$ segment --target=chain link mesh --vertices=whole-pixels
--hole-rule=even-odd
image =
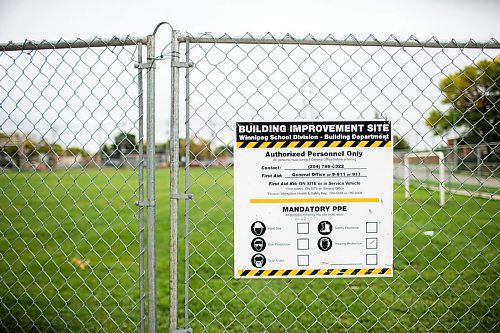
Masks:
[[[184,325],[199,331],[330,331],[336,329],[384,331],[388,330],[479,331],[498,330],[498,144],[498,42],[457,44],[415,40],[399,41],[392,37],[386,41],[327,38],[321,41],[309,36],[299,42],[290,36],[278,40],[269,34],[259,40],[248,34],[239,40],[228,36],[187,36],[189,57],[195,64],[188,79],[188,140],[181,142],[180,159],[188,149],[186,192],[195,194],[195,201],[188,207],[189,267],[184,281],[188,288]],[[145,292],[139,288],[141,246],[139,239],[142,207],[135,207],[143,182],[138,180],[142,166],[138,85],[138,76],[132,65],[137,57],[137,41],[129,38],[108,40],[11,43],[0,47],[0,208],[0,328],[7,331],[136,331],[145,319],[139,308]],[[233,211],[232,152],[235,122],[240,120],[345,119],[368,119],[378,117],[390,119],[395,127],[396,141],[394,193],[394,279],[352,280],[233,280]],[[464,70],[463,79],[489,86],[473,93],[460,87],[456,100],[466,100],[469,110],[489,108],[479,116],[472,112],[446,113],[442,80],[472,64],[479,68],[479,76]],[[447,177],[446,206],[440,207],[436,188],[438,164],[430,158],[413,159],[410,166],[412,197],[404,198],[402,157],[410,151],[444,151]],[[436,134],[427,122],[432,109],[444,111],[433,122],[444,122],[446,131]],[[483,60],[489,61],[497,72],[480,68]]]
[[[139,220],[142,209],[135,206],[140,185],[138,171],[143,161],[139,128],[140,120],[137,70],[133,64],[137,62],[139,41],[131,38],[104,40],[97,38],[89,41],[79,40],[72,41],[10,43],[0,46],[0,331],[55,332],[137,331],[144,318],[138,307],[144,296],[139,289],[139,246]]]
[[[188,210],[189,271],[186,277],[189,293],[185,325],[197,331],[312,332],[341,330],[366,331],[498,331],[499,268],[498,257],[499,151],[498,147],[500,95],[499,42],[493,39],[481,45],[472,40],[466,43],[442,43],[436,39],[422,42],[413,37],[403,42],[392,37],[382,42],[370,36],[362,41],[350,36],[343,41],[332,38],[316,39],[311,35],[299,41],[290,36],[278,39],[269,34],[259,39],[248,34],[238,39],[227,35],[217,37],[206,35],[186,36],[188,57],[195,65],[189,72],[188,124],[190,160],[187,164],[187,193],[195,194]],[[394,223],[394,279],[324,279],[234,280],[233,275],[233,186],[232,151],[236,121],[315,119],[369,119],[384,118],[392,121],[395,136]],[[406,152],[437,151],[445,152],[447,183],[446,204],[439,207],[439,194],[436,189],[438,161],[428,158],[414,158],[409,166],[412,183],[410,199],[404,196],[402,159]],[[454,113],[455,120],[446,114],[449,104],[443,104],[450,89],[455,89],[453,101],[465,100],[467,109]],[[447,130],[433,130],[429,116],[433,109],[442,111],[435,121]],[[456,81],[442,81],[463,70]],[[467,66],[479,67],[479,75],[474,76]],[[472,88],[464,88],[460,80],[470,82]],[[474,142],[471,133],[483,138]],[[489,107],[485,109],[479,104],[488,102]],[[486,60],[488,69],[481,65]]]

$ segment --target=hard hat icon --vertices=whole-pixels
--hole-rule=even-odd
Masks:
[[[265,233],[266,229],[266,227],[263,222],[259,221],[257,221],[253,223],[251,227],[251,231],[254,235],[259,236],[263,235]]]

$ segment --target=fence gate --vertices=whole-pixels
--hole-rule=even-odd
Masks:
[[[169,328],[172,332],[269,331],[425,331],[498,331],[498,229],[500,64],[498,41],[462,43],[418,40],[335,38],[254,36],[241,37],[181,34],[173,30],[171,41],[157,58],[154,37],[32,42],[0,44],[0,331],[141,331]],[[368,279],[233,279],[233,151],[236,121],[376,119],[390,119],[394,134],[394,278]],[[159,308],[171,311],[157,316],[155,237],[155,169],[160,160],[155,153],[155,61],[171,57],[170,187],[170,259],[165,246],[159,246],[159,274],[170,265],[170,305],[165,292],[158,295]]]
[[[147,248],[150,266],[154,263],[154,99],[154,36],[141,38],[82,39],[0,44],[0,330],[9,332],[144,331],[146,322],[145,295],[145,231],[147,227],[150,237]],[[149,326],[155,327],[154,266],[149,268]],[[142,89],[147,78],[147,93]],[[147,112],[143,112],[147,96]],[[147,195],[143,187],[147,181]],[[145,164],[145,148],[148,152]]]
[[[401,41],[391,36],[388,40],[325,37],[319,40],[310,35],[300,40],[288,35],[278,38],[269,34],[259,39],[248,34],[241,37],[180,34],[174,30],[172,44],[172,140],[180,145],[172,145],[171,241],[172,245],[170,329],[192,329],[196,332],[245,331],[259,332],[270,331],[314,332],[343,330],[364,331],[448,331],[485,331],[498,329],[498,223],[499,53],[500,45],[495,39],[484,43],[410,39]],[[394,134],[394,277],[371,279],[283,279],[237,280],[233,278],[233,151],[236,121],[323,119],[333,120],[385,118],[392,121]],[[439,161],[424,157],[413,158],[408,165],[411,177],[411,196],[405,197],[403,159],[427,151],[443,151],[445,161],[447,194],[444,206],[440,206]],[[177,231],[177,201],[185,199],[185,214]],[[185,195],[179,195],[178,176],[183,178]],[[181,260],[177,265],[177,238],[179,232]],[[468,164],[478,153],[479,164]],[[177,274],[182,288],[177,287]]]

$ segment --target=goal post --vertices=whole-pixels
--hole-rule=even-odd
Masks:
[[[415,153],[408,153],[404,155],[403,163],[404,169],[405,196],[408,199],[410,196],[410,159],[413,158],[422,158],[420,159],[436,156],[439,160],[439,181],[440,203],[440,207],[444,206],[445,202],[445,173],[444,156],[443,152],[419,152]]]

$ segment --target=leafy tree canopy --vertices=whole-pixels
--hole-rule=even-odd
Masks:
[[[114,139],[116,149],[120,151],[130,150],[137,149],[137,143],[135,134],[120,132]]]
[[[453,130],[460,136],[460,140],[464,143],[494,142],[500,141],[500,135],[497,128],[500,120],[500,63],[496,61],[482,60],[476,64],[468,66],[461,70],[444,78],[440,82],[439,87],[444,96],[442,103],[449,107],[443,111],[435,109],[431,111],[426,119],[427,126],[431,127],[436,135],[444,135]]]
[[[218,146],[215,150],[215,155],[219,157],[226,156],[232,156],[233,154],[233,146],[231,145],[221,145],[223,146]]]
[[[408,142],[403,138],[397,135],[393,135],[394,149],[397,150],[408,150],[411,148]]]
[[[190,153],[190,159],[193,160],[203,161],[204,160],[211,159],[213,156],[210,146],[210,141],[206,139],[198,138],[194,138],[189,141]],[[181,159],[185,156],[186,148],[186,141],[183,137],[179,141],[180,148],[179,151],[179,158]]]

